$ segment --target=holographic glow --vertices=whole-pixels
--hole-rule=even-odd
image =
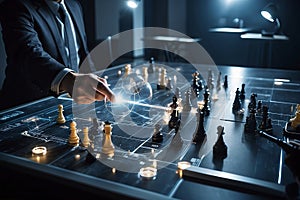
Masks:
[[[130,104],[137,105],[145,107],[154,108],[164,110],[169,110],[172,108],[156,105],[152,105],[144,103],[134,101],[128,100],[121,98],[114,103],[116,104]]]

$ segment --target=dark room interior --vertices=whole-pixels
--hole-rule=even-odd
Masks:
[[[267,199],[300,200],[300,54],[300,0],[290,0],[0,0],[0,199],[27,199],[31,198],[86,199],[211,199],[222,200],[229,199],[262,200]]]

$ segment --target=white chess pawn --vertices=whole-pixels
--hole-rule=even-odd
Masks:
[[[90,144],[90,140],[88,134],[88,129],[89,131],[88,127],[84,127],[83,129],[83,133],[84,135],[82,143],[84,147],[88,147]]]
[[[78,144],[79,142],[79,138],[77,134],[77,127],[76,129],[77,123],[74,121],[73,120],[70,124],[70,133],[68,142],[71,144]]]
[[[162,68],[161,73],[160,82],[160,86],[161,88],[165,88],[166,86],[166,69],[164,68]]]
[[[144,65],[143,69],[142,73],[143,72],[142,74],[145,82],[148,82],[148,68],[145,66]]]
[[[66,122],[65,118],[63,114],[64,109],[63,111],[63,105],[59,104],[61,105],[58,105],[58,115],[57,120],[56,120],[58,124],[62,124]]]
[[[104,137],[102,143],[102,153],[103,153],[109,157],[113,157],[114,155],[115,148],[112,142],[111,137],[112,132],[110,131],[112,131],[112,127],[110,123],[106,122],[104,128]]]
[[[128,76],[131,72],[131,64],[126,64],[125,67],[125,76]]]

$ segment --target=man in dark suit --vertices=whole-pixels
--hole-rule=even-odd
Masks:
[[[68,92],[77,103],[86,104],[99,100],[107,99],[113,101],[114,95],[108,86],[105,80],[91,73],[94,70],[87,70],[87,72],[79,73],[79,67],[85,58],[88,64],[91,68],[93,64],[88,55],[88,51],[82,10],[80,3],[75,0],[6,0],[1,4],[0,15],[3,36],[7,57],[6,78],[4,82],[0,97],[0,110],[52,95],[57,96],[64,92]],[[66,10],[66,14],[64,14],[69,21],[69,25],[66,25],[60,14],[60,4]],[[66,44],[67,38],[72,38],[74,48],[72,49]],[[70,27],[72,37],[63,32]],[[73,86],[76,79],[76,87]]]

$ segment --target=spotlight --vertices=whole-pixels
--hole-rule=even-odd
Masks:
[[[127,2],[127,6],[134,9],[137,8],[138,4],[140,1],[141,0],[128,0]]]
[[[263,30],[262,33],[264,35],[272,36],[277,33],[279,33],[280,28],[281,26],[278,14],[278,10],[276,5],[272,3],[270,3],[266,5],[261,12],[261,15],[267,20],[274,24],[274,30],[270,31],[267,31]]]

